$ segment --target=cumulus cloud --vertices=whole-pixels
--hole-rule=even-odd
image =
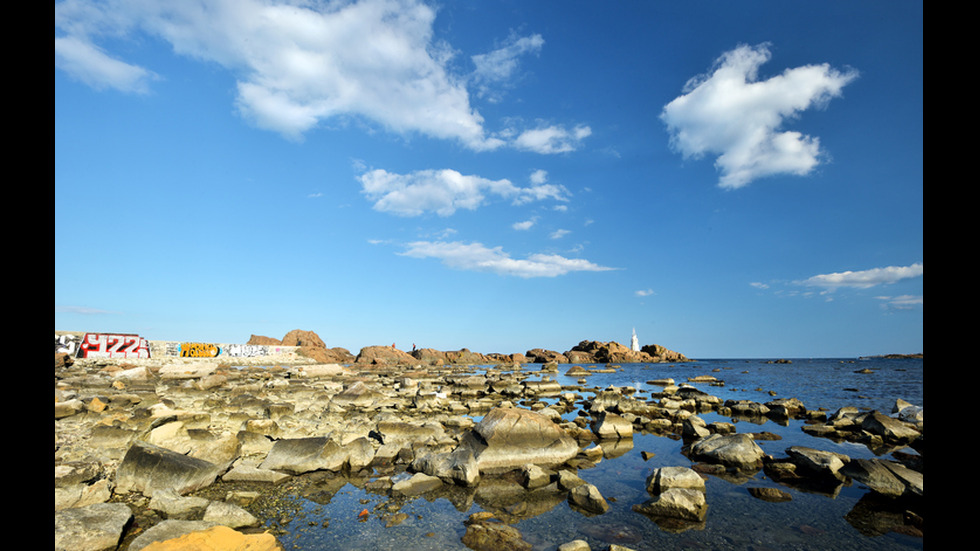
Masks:
[[[402,255],[417,258],[436,258],[448,267],[459,270],[485,272],[524,278],[543,277],[554,277],[578,271],[605,271],[614,269],[594,264],[584,259],[572,259],[552,254],[533,254],[524,259],[515,259],[498,247],[487,247],[480,243],[418,241],[408,244],[407,249]]]
[[[570,130],[560,125],[547,125],[525,130],[514,139],[513,144],[517,149],[545,154],[565,153],[579,149],[584,139],[591,135],[591,127],[584,125],[578,125]]]
[[[191,0],[176,2],[134,2],[130,0],[65,0],[55,4],[55,67],[96,89],[110,88],[126,92],[148,92],[152,81],[161,77],[151,69],[123,60],[98,44],[149,36],[169,43],[176,54],[222,67],[236,78],[234,105],[239,115],[259,128],[280,133],[288,139],[300,140],[310,131],[327,123],[363,122],[403,136],[420,135],[457,142],[474,151],[491,151],[503,147],[543,153],[557,153],[576,149],[591,130],[581,125],[570,130],[558,125],[526,129],[509,127],[495,133],[485,129],[485,119],[472,104],[468,86],[475,86],[480,96],[492,86],[510,86],[522,56],[539,53],[545,40],[539,35],[509,38],[498,50],[471,57],[475,70],[470,74],[455,74],[449,69],[457,51],[434,36],[435,9],[422,0],[342,0],[323,2],[276,0]]]
[[[805,286],[823,288],[831,291],[842,287],[864,289],[880,285],[891,284],[905,279],[923,276],[923,263],[917,263],[907,266],[891,266],[858,271],[848,271],[816,275],[796,283]]]
[[[453,77],[446,68],[452,50],[433,38],[434,9],[419,0],[362,0],[358,2],[295,3],[266,0],[217,0],[209,2],[152,2],[67,0],[55,6],[56,42],[56,64],[87,82],[131,89],[145,85],[149,70],[112,58],[95,46],[97,40],[142,32],[169,42],[177,54],[221,65],[238,77],[236,103],[239,113],[257,126],[297,139],[326,119],[349,116],[359,117],[398,133],[416,132],[437,138],[457,140],[475,150],[495,149],[505,142],[486,134],[481,116],[471,105],[463,79]]]
[[[638,297],[643,297],[650,296],[656,293],[651,289],[646,289],[644,290],[639,290],[635,291],[635,295]]]
[[[547,185],[517,186],[507,179],[493,180],[474,175],[465,175],[451,169],[426,169],[405,174],[393,173],[380,168],[363,173],[359,178],[363,194],[372,202],[375,210],[405,216],[417,216],[431,212],[443,217],[452,215],[459,209],[474,210],[485,203],[489,195],[511,200],[515,205],[547,199],[566,200],[563,187]]]
[[[512,229],[522,231],[528,230],[533,227],[536,222],[536,217],[528,220],[519,222],[512,224]]]
[[[801,112],[812,107],[824,107],[831,99],[841,96],[843,87],[859,76],[855,70],[838,71],[825,63],[788,69],[781,74],[762,81],[758,80],[758,69],[772,57],[767,43],[753,47],[742,45],[722,55],[708,74],[696,76],[687,82],[681,95],[663,107],[661,119],[667,126],[672,147],[686,158],[700,158],[706,155],[716,155],[715,166],[721,173],[719,186],[730,189],[741,188],[757,178],[779,174],[806,175],[818,165],[822,157],[818,138],[782,129],[785,122],[798,117]]]

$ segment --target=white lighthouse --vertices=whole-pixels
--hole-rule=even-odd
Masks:
[[[640,351],[640,347],[639,345],[637,336],[635,332],[635,328],[634,328],[632,333],[630,349],[635,352],[639,352]]]

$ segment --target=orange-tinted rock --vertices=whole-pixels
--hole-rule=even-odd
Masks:
[[[160,542],[155,542],[143,547],[143,551],[279,551],[283,549],[272,534],[267,533],[247,535],[224,526],[216,526],[208,529],[189,533],[179,537]]]

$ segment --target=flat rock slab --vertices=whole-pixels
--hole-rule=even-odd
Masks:
[[[296,475],[319,470],[337,471],[341,469],[348,460],[349,453],[336,442],[328,437],[309,437],[307,438],[285,439],[276,441],[266,458],[258,468],[263,469],[281,471]]]
[[[201,459],[191,457],[154,445],[137,441],[128,450],[116,473],[116,493],[136,491],[151,497],[156,490],[171,489],[180,494],[185,494],[212,484],[221,472],[222,467]]]
[[[93,551],[114,550],[118,545],[124,529],[133,517],[131,510],[125,503],[99,503],[77,508],[66,509],[55,513],[55,551]]]

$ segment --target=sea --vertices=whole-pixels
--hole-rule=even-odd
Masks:
[[[827,490],[805,490],[782,485],[768,478],[763,471],[739,479],[709,475],[706,484],[707,513],[703,523],[692,525],[659,524],[631,508],[652,498],[645,489],[646,478],[655,468],[694,465],[684,453],[681,439],[635,432],[632,440],[577,475],[598,488],[611,507],[603,514],[589,515],[572,509],[566,500],[557,500],[523,510],[517,504],[507,520],[536,551],[552,551],[572,540],[586,540],[593,551],[604,550],[614,543],[635,550],[879,550],[883,551],[922,550],[922,535],[893,527],[902,524],[903,509],[878,503],[867,488],[855,482]],[[766,359],[710,359],[679,363],[621,364],[612,372],[590,374],[585,385],[564,374],[571,365],[559,365],[559,374],[540,372],[540,365],[528,364],[521,369],[534,377],[548,377],[565,385],[580,386],[582,399],[608,387],[634,387],[638,399],[662,389],[649,381],[666,378],[694,386],[723,400],[740,399],[763,403],[776,398],[798,398],[809,410],[824,409],[830,414],[845,405],[890,414],[897,398],[923,407],[923,359],[871,357],[867,358],[791,358],[779,363]],[[479,499],[461,502],[441,497],[421,497],[397,505],[398,521],[378,511],[393,511],[386,495],[349,483],[313,497],[296,497],[289,523],[269,520],[285,549],[396,551],[469,549],[461,542],[468,516],[482,510]],[[757,441],[767,454],[785,458],[787,447],[803,446],[841,453],[853,458],[890,458],[894,450],[871,449],[864,444],[835,441],[803,433],[803,421],[745,421],[708,413],[698,413],[708,423],[719,421],[734,423],[738,432],[769,432],[779,439]],[[773,502],[753,497],[749,488],[778,488],[790,495],[789,501]],[[715,377],[716,383],[687,382],[703,374]],[[916,455],[917,451],[903,447],[902,453]],[[590,370],[607,366],[580,364]],[[476,366],[474,374],[488,368]],[[571,420],[577,413],[564,414]]]

